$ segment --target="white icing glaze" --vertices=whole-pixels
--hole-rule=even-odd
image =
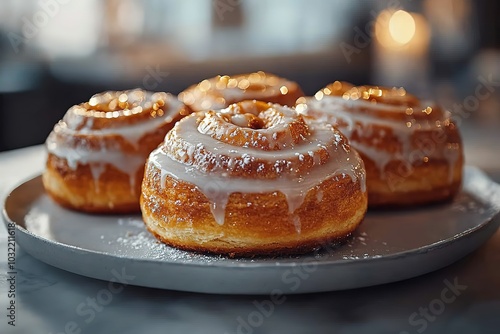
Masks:
[[[68,112],[63,119],[63,121],[59,123],[59,127],[65,127],[65,131],[70,135],[92,135],[101,137],[112,136],[120,136],[138,149],[140,139],[149,133],[166,124],[171,123],[176,114],[182,106],[181,102],[172,99],[173,103],[169,107],[169,112],[164,114],[162,117],[152,117],[147,120],[142,121],[131,124],[125,124],[121,126],[117,126],[110,128],[105,128],[96,130],[92,129],[94,118],[77,115]],[[71,127],[67,125],[71,122],[75,123],[76,126]]]
[[[58,157],[66,160],[69,168],[76,170],[80,164],[89,166],[96,185],[105,168],[105,164],[109,164],[116,168],[120,171],[128,175],[130,181],[131,189],[135,189],[135,180],[137,171],[144,166],[145,160],[143,154],[126,154],[120,150],[107,149],[104,145],[99,151],[83,145],[75,147],[68,146],[56,139],[56,135],[53,131],[47,139],[46,144],[48,151]],[[95,192],[99,192],[98,187]]]
[[[246,115],[240,114],[238,114],[231,117],[231,122],[236,125],[242,127],[248,127],[249,119]]]
[[[447,161],[450,170],[449,183],[453,180],[453,170],[460,154],[460,148],[456,145],[444,145],[446,149],[439,149],[439,143],[433,142],[431,149],[420,152],[416,152],[412,147],[412,135],[415,130],[434,131],[445,131],[434,123],[427,120],[417,121],[413,119],[408,123],[400,120],[378,117],[368,111],[373,110],[381,110],[385,112],[400,113],[405,113],[407,107],[380,103],[375,104],[361,99],[357,100],[349,100],[336,96],[324,96],[320,99],[307,98],[306,103],[296,107],[299,112],[316,118],[320,121],[336,125],[340,122],[346,124],[338,127],[351,140],[350,144],[374,162],[383,177],[385,177],[384,169],[390,161],[398,159],[412,164],[422,160],[423,155],[430,159],[442,159]],[[375,130],[374,126],[381,126],[391,129],[391,134],[396,137],[401,146],[401,152],[393,153],[376,146],[387,134],[386,130],[380,129]],[[352,139],[355,132],[358,137],[363,138],[374,137],[371,145]],[[359,107],[369,112],[356,112]],[[449,117],[449,113],[445,112],[443,121]],[[423,102],[421,106],[432,105],[428,102]],[[421,107],[414,110],[425,109],[425,107]]]
[[[108,128],[93,131],[92,126],[86,126],[77,131],[69,129],[67,128],[68,134],[88,134],[102,137],[118,135],[137,148],[139,147],[139,142],[144,136],[167,123],[171,123],[173,118],[169,116],[159,117],[151,118],[142,122],[120,127]],[[180,110],[176,108],[171,111]]]
[[[155,96],[162,99],[166,104],[162,110],[163,114],[152,117],[129,124],[122,122],[113,122],[110,128],[94,129],[95,117],[87,112],[83,105],[74,106],[68,110],[63,119],[56,124],[46,141],[46,146],[49,153],[66,160],[69,168],[76,170],[79,165],[88,165],[95,183],[97,192],[99,192],[98,181],[105,170],[107,163],[129,176],[131,191],[135,191],[136,174],[143,167],[146,160],[144,154],[140,152],[139,142],[141,138],[166,124],[171,123],[184,105],[170,94],[142,92],[138,90],[122,92],[106,92],[93,96],[91,100],[97,98],[98,102],[126,93],[132,98],[136,98],[135,102],[145,102],[141,105],[155,102],[147,99]],[[121,137],[135,147],[135,151],[125,153],[118,144],[109,139],[116,136]],[[132,115],[143,112],[150,112],[141,106],[136,106],[132,108],[119,110],[120,116]],[[72,138],[90,136],[100,143],[99,147],[92,146],[84,139],[74,143]],[[118,110],[105,113],[105,118],[112,118],[117,117]]]
[[[338,131],[329,126],[309,124],[310,135],[295,145],[284,145],[275,150],[265,150],[249,146],[245,147],[235,146],[222,142],[203,132],[197,124],[197,116],[193,115],[180,121],[166,138],[166,144],[151,152],[148,162],[158,169],[161,176],[161,185],[164,186],[166,176],[185,181],[197,187],[209,200],[213,216],[217,223],[223,224],[225,215],[225,207],[231,194],[236,193],[246,193],[257,194],[281,192],[286,197],[291,222],[300,234],[300,222],[294,213],[302,204],[307,193],[322,182],[331,178],[350,177],[353,182],[359,181],[364,192],[366,190],[363,164],[356,152],[341,144],[341,136]],[[234,176],[229,175],[232,170],[239,168],[250,168],[254,161],[265,161],[274,167],[280,176],[273,178]],[[294,172],[294,165],[289,162],[293,158],[298,158],[299,162],[307,154],[314,156],[312,168],[302,174]],[[282,128],[283,123],[278,123],[266,129],[252,130],[260,133],[268,139],[277,128]],[[328,152],[328,159],[322,162],[315,152],[320,148]],[[168,136],[176,137],[184,145],[174,145]],[[224,160],[234,161],[234,165],[223,165]],[[210,161],[212,165],[209,171],[203,161]],[[258,176],[261,166],[254,167]],[[286,108],[285,112],[294,113],[292,109]],[[183,155],[177,152],[183,150]]]

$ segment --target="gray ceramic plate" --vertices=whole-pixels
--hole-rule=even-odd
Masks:
[[[369,212],[355,235],[343,243],[324,251],[301,256],[281,258],[231,259],[177,250],[157,242],[145,229],[140,216],[102,216],[81,214],[66,210],[53,203],[45,194],[39,177],[30,180],[14,189],[6,200],[3,214],[5,222],[14,222],[17,228],[16,240],[21,247],[36,258],[53,266],[86,276],[107,280],[123,280],[126,284],[195,292],[240,294],[300,293],[347,289],[386,283],[418,276],[448,265],[476,249],[494,233],[500,222],[500,186],[490,180],[476,168],[466,167],[462,192],[450,203],[410,210]]]

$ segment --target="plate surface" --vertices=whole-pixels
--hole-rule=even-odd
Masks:
[[[44,192],[40,176],[32,179],[15,188],[6,199],[3,214],[5,223],[16,223],[16,240],[21,247],[37,259],[59,268],[82,275],[105,280],[120,281],[127,284],[184,291],[233,294],[303,293],[348,289],[397,281],[421,275],[448,265],[476,249],[494,233],[500,222],[500,186],[490,180],[476,168],[466,166],[462,190],[451,203],[408,210],[369,212],[355,234],[343,243],[322,251],[301,256],[276,258],[236,259],[198,254],[175,249],[160,243],[147,232],[139,215],[107,216],[81,214],[63,209],[50,200]]]

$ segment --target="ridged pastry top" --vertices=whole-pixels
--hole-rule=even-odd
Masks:
[[[154,165],[161,174],[162,186],[167,175],[193,184],[210,200],[213,214],[217,222],[222,224],[224,220],[225,206],[231,193],[270,193],[279,191],[287,197],[290,215],[300,207],[308,191],[325,180],[335,176],[351,178],[353,182],[358,182],[364,191],[365,184],[363,163],[355,151],[351,150],[347,140],[339,131],[332,127],[313,122],[307,122],[294,109],[275,104],[256,101],[245,101],[231,105],[226,109],[194,113],[180,121],[167,135],[163,144],[150,154],[149,163]]]
[[[302,95],[302,92],[296,83],[274,75],[260,71],[255,73],[237,75],[233,76],[224,75],[204,80],[198,84],[190,87],[179,94],[179,99],[196,111],[215,109],[222,109],[233,103],[245,100],[260,100],[278,103],[272,99],[277,96],[285,99],[288,103],[279,103],[293,106],[297,98]],[[291,99],[286,99],[288,95]]]
[[[420,102],[418,98],[411,94],[407,93],[405,89],[401,87],[397,88],[395,87],[391,88],[374,86],[355,86],[347,82],[336,81],[333,83],[328,85],[316,93],[314,97],[318,100],[321,100],[323,96],[337,96],[341,97],[345,100],[358,100],[370,102],[376,104],[376,103],[389,105],[406,107],[411,108],[420,106]]]
[[[313,117],[321,121],[336,125],[349,138],[352,145],[375,163],[381,172],[390,161],[397,160],[413,163],[419,160],[425,163],[433,159],[446,160],[452,170],[461,153],[460,138],[456,125],[450,120],[450,113],[429,102],[422,102],[414,96],[408,93],[402,88],[390,88],[371,86],[354,86],[348,83],[336,81],[316,93],[314,97],[298,99],[296,109],[301,113]],[[427,133],[419,137],[418,133]]]
[[[139,143],[144,136],[155,131],[159,128],[174,121],[187,112],[183,104],[173,95],[161,92],[154,93],[138,89],[124,91],[109,91],[94,95],[88,101],[72,107],[67,111],[62,120],[57,123],[47,139],[46,144],[49,153],[66,160],[69,167],[73,169],[77,168],[78,164],[90,164],[92,172],[96,178],[102,172],[104,163],[108,163],[131,176],[131,180],[135,178],[135,171],[142,167],[145,161],[144,155],[148,153],[141,152]]]

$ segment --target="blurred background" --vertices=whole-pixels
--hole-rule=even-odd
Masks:
[[[54,124],[70,106],[87,100],[95,93],[106,90],[117,90],[138,87],[177,94],[189,85],[218,74],[231,74],[260,70],[272,72],[298,82],[308,95],[335,80],[344,80],[359,84],[401,86],[423,98],[435,99],[452,111],[469,144],[477,154],[498,157],[500,113],[500,3],[495,1],[445,0],[406,1],[402,0],[370,1],[275,0],[271,1],[217,0],[1,0],[0,6],[0,151],[43,143]],[[476,137],[493,145],[482,153]]]

